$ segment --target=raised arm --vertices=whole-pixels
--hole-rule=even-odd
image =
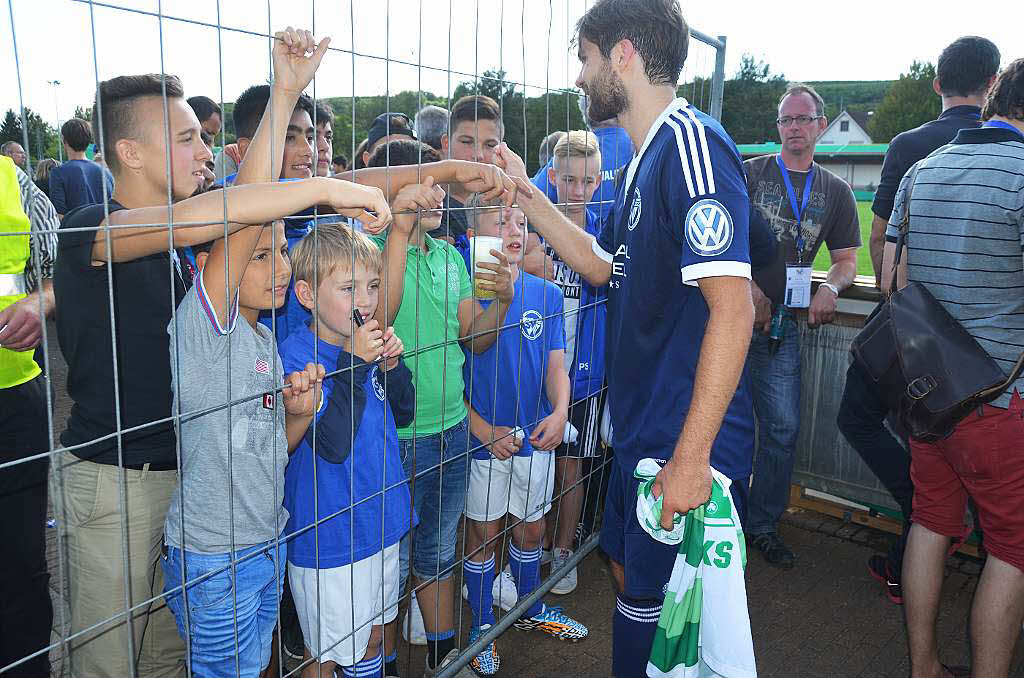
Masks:
[[[113,227],[108,231],[101,227],[97,232],[92,255],[95,264],[108,261],[107,240],[109,232],[112,261],[127,261],[168,250],[167,223],[174,224],[172,244],[176,247],[204,243],[224,235],[224,223],[229,222],[228,232],[233,232],[248,224],[262,224],[297,212],[317,204],[331,204],[339,213],[364,219],[376,228],[383,229],[390,221],[390,209],[380,190],[330,178],[317,177],[296,182],[257,184],[231,187],[224,190],[204,193],[174,204],[170,210],[170,220],[167,206],[148,207],[122,210],[113,213],[102,223]]]
[[[290,27],[276,33],[272,54],[274,73],[274,79],[270,97],[258,128],[248,148],[235,180],[236,185],[277,181],[281,173],[284,147],[290,119],[301,92],[308,86],[321,62],[330,42],[330,38],[324,38],[317,46],[310,31],[294,29]]]
[[[433,177],[436,184],[460,184],[470,193],[483,193],[487,200],[507,195],[506,203],[511,204],[517,194],[531,194],[535,191],[529,184],[515,181],[501,169],[493,165],[457,160],[444,160],[439,162],[402,166],[367,168],[344,172],[344,178],[360,184],[379,187],[391,201],[407,184],[422,183],[428,175]]]

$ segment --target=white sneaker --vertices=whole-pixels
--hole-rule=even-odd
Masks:
[[[402,623],[402,631],[404,639],[411,645],[418,645],[425,646],[427,641],[422,614],[414,591],[411,596],[409,605]]]
[[[515,580],[511,572],[510,566],[508,564],[495,578],[492,587],[492,596],[494,604],[500,607],[503,611],[507,611],[514,607],[518,601],[518,595]],[[462,595],[463,599],[469,602],[469,596],[468,587],[464,584],[462,588]]]
[[[578,583],[577,568],[573,567],[567,574],[552,587],[551,593],[561,595],[569,594],[577,588]],[[573,555],[573,551],[569,549],[554,548],[551,566],[552,572],[560,567]]]

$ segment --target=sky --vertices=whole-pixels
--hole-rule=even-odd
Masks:
[[[500,67],[531,96],[572,85],[579,67],[574,53],[568,48],[573,26],[593,0],[163,0],[110,0],[104,5],[68,0],[3,0],[0,11],[0,81],[0,111],[18,109],[20,100],[52,123],[72,115],[76,105],[91,105],[96,81],[122,74],[162,71],[181,76],[188,96],[201,94],[229,102],[248,86],[268,81],[270,71],[268,31],[289,25],[311,28],[317,36],[331,35],[332,45],[309,92],[317,97],[363,95],[422,89],[441,96],[485,70]],[[998,11],[965,12],[961,2],[906,0],[862,0],[856,3],[801,2],[771,3],[725,0],[710,2],[680,1],[690,26],[712,36],[727,36],[726,77],[736,72],[742,55],[749,53],[791,80],[872,80],[897,78],[915,60],[934,62],[943,47],[960,35],[976,34],[991,38],[1001,49],[1004,64],[1024,55],[1018,32],[1024,21],[1024,2],[1002,3]],[[713,73],[715,50],[693,43],[681,81]]]

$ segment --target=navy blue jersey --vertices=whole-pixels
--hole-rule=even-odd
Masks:
[[[596,254],[613,266],[608,288],[608,321],[606,337],[606,368],[616,456],[630,469],[643,457],[670,458],[690,407],[698,359],[710,311],[696,282],[703,277],[734,276],[750,279],[748,224],[750,208],[741,160],[735,145],[718,122],[678,98],[656,120],[618,187],[613,212],[593,246]],[[749,475],[753,443],[753,411],[751,397],[744,378],[732,400],[712,449],[711,464],[732,479]]]
[[[474,410],[486,421],[498,426],[523,427],[525,434],[519,456],[531,456],[533,451],[529,439],[538,423],[552,413],[552,408],[545,387],[550,351],[565,349],[562,292],[553,283],[521,271],[515,283],[515,293],[496,343],[482,353],[476,355],[468,351],[464,368],[465,393]],[[474,458],[485,459],[490,455],[485,447],[474,451]]]
[[[411,373],[403,363],[385,373],[334,345],[316,339],[308,327],[298,328],[279,346],[285,373],[302,370],[309,361],[323,364],[328,373],[343,370],[324,381],[322,403],[306,435],[289,460],[285,474],[284,505],[290,515],[286,528],[289,562],[305,568],[333,568],[359,561],[396,543],[410,528],[410,494],[399,452],[396,424],[407,425],[413,418],[415,396]]]

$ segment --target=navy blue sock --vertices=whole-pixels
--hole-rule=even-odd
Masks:
[[[342,667],[343,675],[347,678],[383,678],[383,659],[382,654],[378,652],[376,656],[370,659],[364,659],[351,666]]]
[[[521,601],[536,589],[540,581],[540,566],[541,548],[528,551],[523,551],[516,547],[514,543],[510,540],[508,548],[511,570],[516,582],[518,596]],[[523,616],[530,617],[541,613],[543,609],[543,602],[539,600],[526,611]]]
[[[468,592],[468,601],[473,617],[473,626],[477,627],[487,624],[494,624],[493,600],[492,587],[495,577],[495,563],[493,555],[489,560],[483,563],[478,563],[466,560],[464,564],[464,577]]]
[[[617,678],[644,678],[648,675],[646,669],[662,605],[661,601],[647,600],[635,600],[619,595],[616,601],[616,609],[613,619],[612,659],[613,675]]]
[[[398,676],[397,657],[397,651],[393,651],[392,653],[384,657],[384,676]]]
[[[452,628],[451,630],[443,631],[436,633],[426,632],[428,655],[428,661],[431,668],[436,668],[438,662],[444,659],[447,655],[455,646],[455,632]]]

